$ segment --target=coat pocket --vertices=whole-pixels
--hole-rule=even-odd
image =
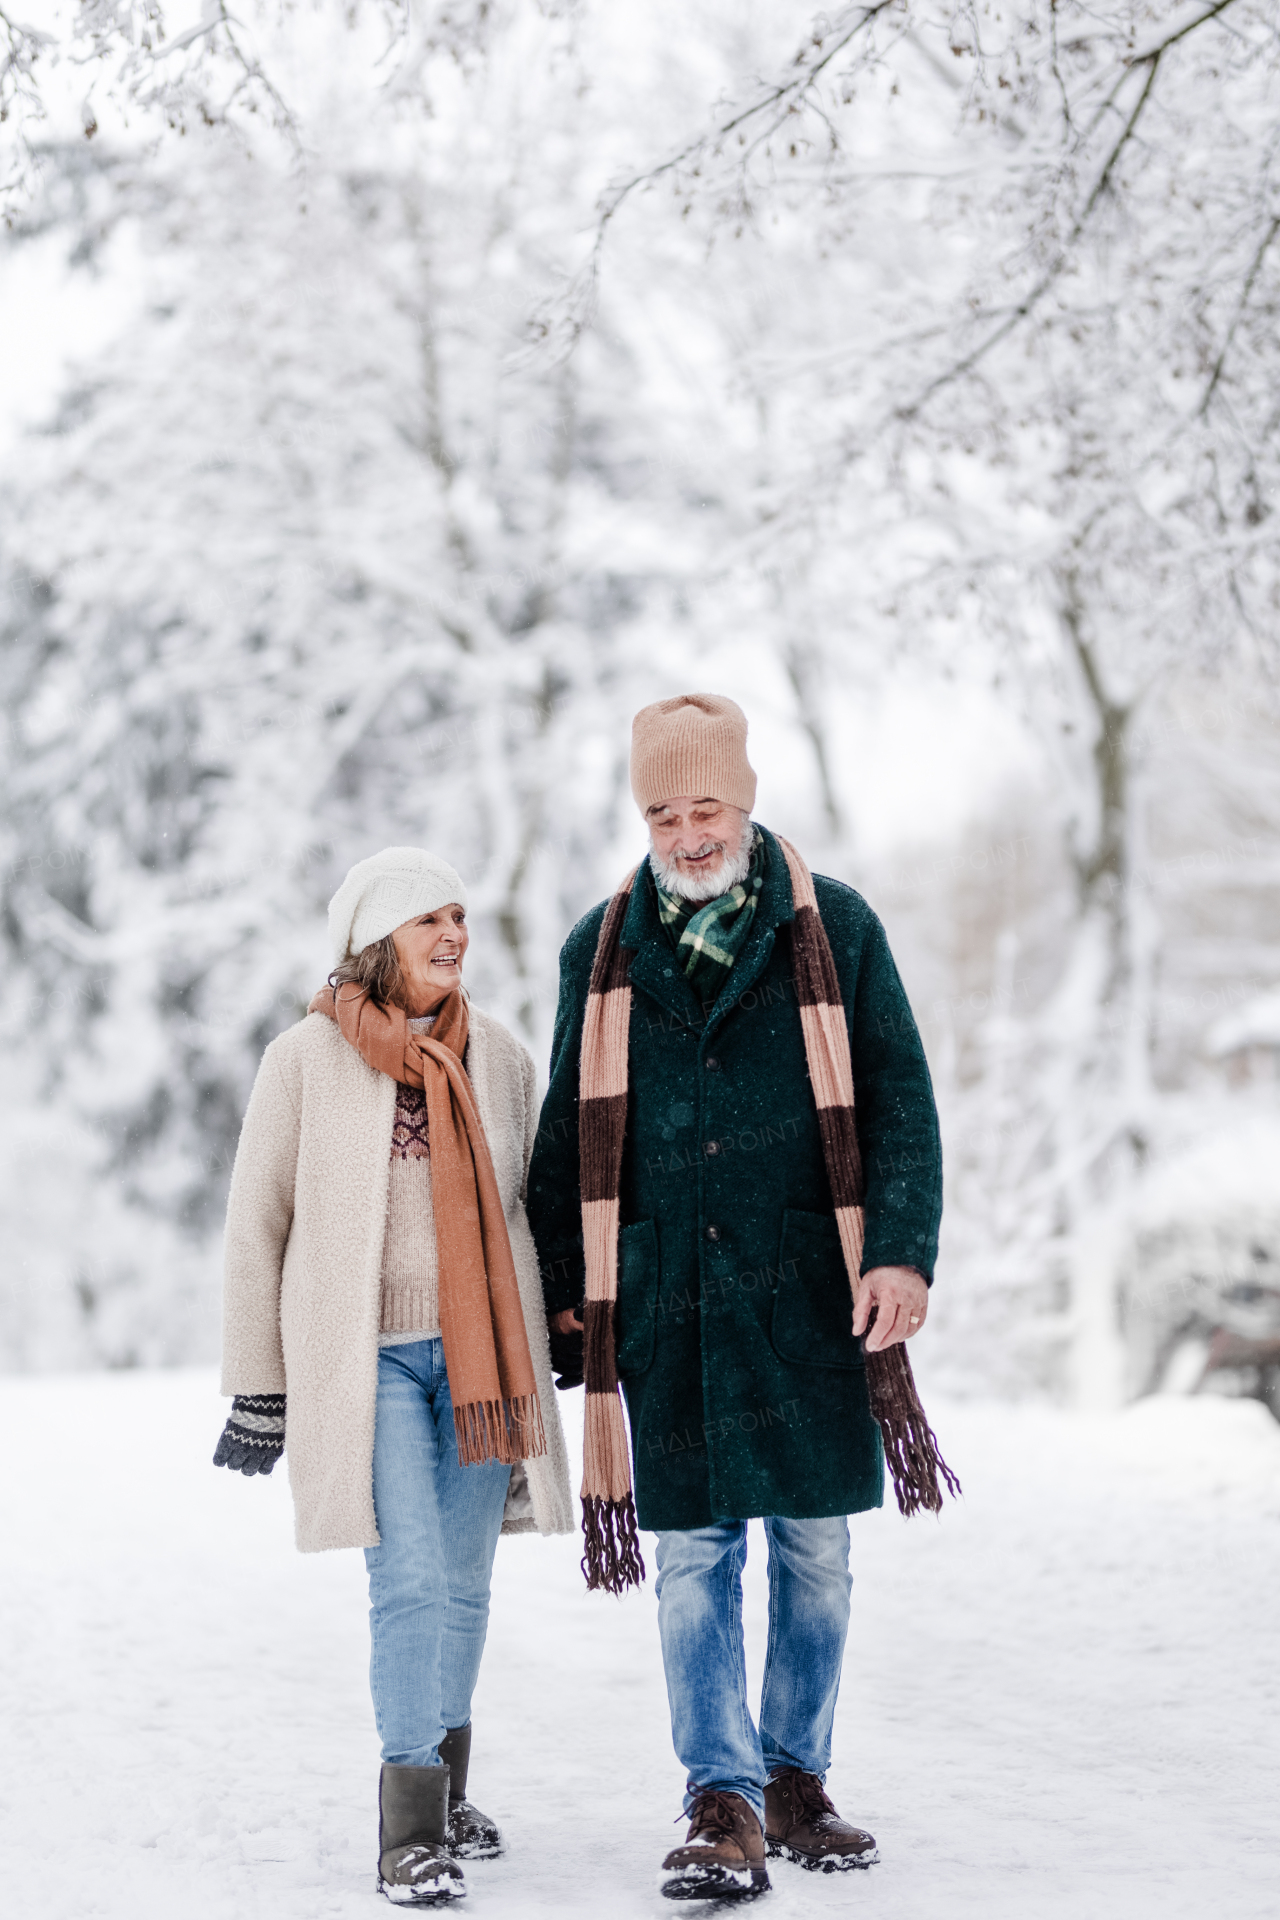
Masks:
[[[788,1209],[784,1214],[779,1260],[779,1276],[772,1317],[772,1342],[780,1357],[790,1362],[837,1368],[861,1368],[865,1364],[860,1341],[852,1333],[853,1299],[835,1216]]]
[[[645,1372],[652,1365],[655,1351],[659,1272],[659,1259],[655,1227],[653,1221],[643,1221],[621,1228],[618,1239],[618,1292],[616,1326],[616,1366],[620,1376]]]

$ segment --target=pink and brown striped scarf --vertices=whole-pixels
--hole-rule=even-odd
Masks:
[[[621,1175],[628,1098],[631,954],[619,940],[638,867],[611,898],[599,935],[586,1005],[580,1064],[580,1170],[586,1273],[584,1336],[586,1405],[582,1494],[585,1552],[583,1564],[588,1586],[617,1593],[643,1580],[632,1488],[630,1452],[616,1370],[615,1330]],[[851,1291],[860,1277],[863,1244],[862,1169],[854,1116],[854,1091],[848,1033],[833,955],[818,910],[812,875],[793,846],[779,838],[791,879],[795,918],[790,930],[808,1070],[815,1097],[826,1165]],[[953,1495],[961,1489],[943,1459],[920,1402],[904,1343],[865,1356],[871,1411],[880,1429],[899,1507],[904,1514],[941,1509],[940,1475]]]

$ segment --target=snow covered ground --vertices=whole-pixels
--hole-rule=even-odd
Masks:
[[[1274,1916],[1280,1903],[1280,1429],[1253,1403],[1153,1401],[1117,1416],[956,1404],[931,1408],[967,1495],[938,1525],[882,1513],[854,1521],[855,1606],[831,1782],[838,1806],[878,1834],[884,1864],[864,1876],[824,1879],[775,1862],[769,1912],[783,1917],[853,1911],[872,1920],[1111,1920]],[[364,1571],[359,1554],[297,1556],[285,1476],[248,1484],[208,1465],[224,1410],[208,1372],[11,1379],[0,1383],[4,1739],[0,1751],[0,1899],[13,1920],[99,1915],[116,1920],[317,1920],[388,1912],[372,1891],[377,1751],[365,1687]],[[655,1867],[674,1836],[681,1776],[670,1750],[651,1587],[621,1603],[583,1592],[574,1540],[502,1542],[489,1647],[475,1709],[474,1797],[506,1827],[508,1857],[471,1868],[471,1916],[671,1914],[655,1891]],[[763,1643],[762,1542],[754,1535],[747,1619],[757,1685]]]

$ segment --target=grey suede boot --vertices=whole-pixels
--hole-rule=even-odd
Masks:
[[[465,1727],[448,1730],[438,1748],[439,1758],[450,1770],[448,1825],[449,1846],[454,1855],[463,1858],[492,1858],[504,1851],[501,1833],[495,1823],[465,1799],[472,1729],[469,1722]]]
[[[431,1906],[462,1897],[466,1892],[464,1872],[451,1857],[447,1843],[448,1806],[450,1777],[448,1766],[421,1767],[384,1764],[381,1771],[378,1890],[395,1904]]]

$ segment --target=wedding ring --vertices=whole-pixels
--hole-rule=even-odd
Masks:
[[[919,1324],[919,1316],[910,1316],[910,1324],[915,1325]]]

